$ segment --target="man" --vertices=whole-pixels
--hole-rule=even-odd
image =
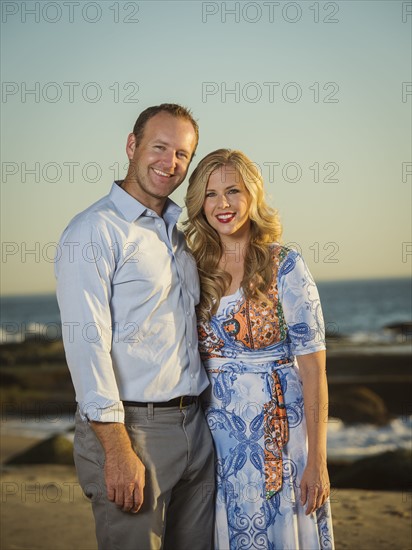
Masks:
[[[145,109],[137,119],[133,132],[128,137],[126,150],[130,163],[125,181],[114,183],[109,194],[75,217],[63,233],[60,244],[61,255],[56,261],[57,293],[62,320],[64,344],[78,403],[74,449],[76,466],[82,488],[92,501],[99,550],[148,550],[211,550],[213,505],[213,450],[210,434],[196,397],[209,385],[198,354],[194,307],[200,298],[196,266],[176,225],[181,209],[167,197],[184,181],[198,142],[198,126],[187,109],[171,103]]]

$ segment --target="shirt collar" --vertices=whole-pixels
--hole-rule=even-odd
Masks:
[[[158,215],[129,194],[120,187],[121,181],[115,181],[112,186],[109,196],[110,199],[128,222],[132,222],[134,221],[144,214],[156,217]],[[168,197],[163,212],[163,218],[167,221],[177,223],[177,222],[182,211],[182,209]]]

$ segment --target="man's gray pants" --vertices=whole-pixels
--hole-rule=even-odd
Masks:
[[[214,507],[214,451],[210,433],[200,405],[196,403],[184,408],[157,408],[150,404],[146,407],[125,407],[125,423],[134,449],[146,468],[146,475],[143,506],[137,514],[125,512],[107,499],[104,472],[105,455],[102,447],[90,424],[77,413],[74,446],[75,463],[80,483],[84,492],[91,499],[96,526],[96,533],[99,550],[212,550]]]

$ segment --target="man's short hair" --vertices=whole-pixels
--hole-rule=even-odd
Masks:
[[[190,121],[195,131],[196,137],[195,148],[194,146],[193,156],[198,144],[199,136],[199,128],[197,123],[193,117],[190,110],[177,104],[162,103],[161,105],[149,107],[142,112],[137,119],[133,129],[133,133],[136,138],[136,143],[138,144],[142,138],[146,124],[152,117],[161,112],[165,112],[177,118],[181,118]]]

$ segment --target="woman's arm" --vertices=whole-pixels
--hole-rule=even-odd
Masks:
[[[325,350],[305,355],[301,355],[297,358],[303,385],[304,408],[306,418],[308,438],[308,458],[301,482],[301,505],[307,504],[306,515],[310,514],[323,505],[330,494],[330,485],[327,467],[327,451],[326,447],[328,412],[328,392],[326,376],[326,355]]]

